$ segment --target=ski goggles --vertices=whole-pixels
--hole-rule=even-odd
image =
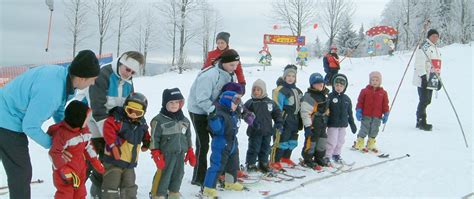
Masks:
[[[137,117],[142,117],[144,115],[145,111],[143,110],[143,106],[141,104],[134,102],[128,102],[128,103],[125,107],[125,112],[129,115],[135,115]]]

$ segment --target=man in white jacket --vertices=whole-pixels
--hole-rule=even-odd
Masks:
[[[436,45],[439,38],[439,33],[434,29],[430,29],[427,34],[427,38],[424,43],[422,43],[416,53],[415,66],[414,76],[413,80],[413,84],[418,87],[419,102],[416,113],[417,119],[416,127],[422,130],[428,131],[432,131],[432,125],[427,123],[427,117],[426,108],[431,102],[433,90],[439,90],[441,87],[441,81],[436,88],[430,87],[428,83],[430,72],[432,69],[432,65],[437,64],[440,68],[441,62],[441,55]]]

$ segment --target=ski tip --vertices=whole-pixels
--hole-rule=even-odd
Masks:
[[[410,154],[406,154],[407,157],[410,157]]]

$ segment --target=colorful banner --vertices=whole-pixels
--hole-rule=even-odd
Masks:
[[[264,44],[268,44],[285,45],[297,45],[304,46],[305,44],[305,36],[301,36],[283,35],[275,35],[265,34],[264,37]]]

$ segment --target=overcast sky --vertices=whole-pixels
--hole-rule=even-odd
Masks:
[[[52,31],[49,52],[45,52],[48,29],[49,11],[44,0],[0,0],[0,66],[47,63],[48,62],[70,58],[71,53],[70,33],[68,33],[66,24],[64,0],[55,0],[55,9],[53,13]],[[263,34],[267,33],[278,34],[291,34],[288,30],[273,30],[271,25],[275,24],[270,18],[272,0],[209,0],[210,4],[219,11],[222,18],[221,31],[231,32],[230,46],[238,51],[247,62],[254,62],[262,45]],[[366,31],[370,26],[378,24],[380,16],[388,0],[354,0],[356,7],[355,14],[352,18],[355,30],[359,29],[360,25],[364,24]],[[91,10],[88,19],[88,29],[90,35],[79,48],[84,49],[91,49],[96,52],[98,51],[98,36],[96,17]],[[165,61],[170,60],[170,46],[164,40],[157,43],[156,48],[149,55],[153,61]],[[294,46],[270,46],[271,51],[275,58],[292,58],[296,55],[294,51]],[[319,26],[315,31],[311,26],[304,33],[307,42],[313,42],[317,35],[324,43],[327,39],[322,28],[320,20],[316,19]],[[188,57],[197,61],[201,55],[199,46],[195,42],[191,42],[187,50]],[[105,52],[116,52],[116,35],[112,29],[110,38],[104,47]],[[130,41],[125,43],[122,49],[127,50],[134,50]],[[138,3],[153,2],[153,0],[138,0]]]

